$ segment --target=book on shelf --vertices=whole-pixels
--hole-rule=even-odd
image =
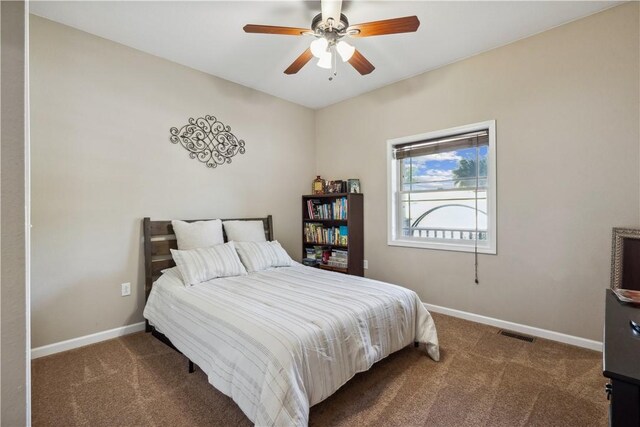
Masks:
[[[340,226],[338,231],[339,235],[339,244],[343,246],[347,246],[348,244],[348,227],[346,226]]]
[[[320,223],[306,223],[304,227],[305,243],[312,243],[336,245],[347,246],[348,242],[348,226],[332,227],[326,227]]]
[[[345,259],[345,261],[348,257],[348,251],[344,250],[334,249],[331,254],[332,258],[343,259]]]
[[[333,267],[344,268],[344,269],[348,268],[348,251],[344,250],[339,250],[335,249],[331,251],[331,255],[328,260],[328,265]]]
[[[331,206],[327,204],[323,204],[319,199],[307,199],[308,219],[330,219],[332,215],[330,210]]]
[[[308,199],[307,202],[308,218],[311,219],[319,219],[316,212],[318,212],[319,206],[321,206],[321,201],[318,199]]]
[[[332,251],[328,248],[323,248],[321,261],[323,264],[327,264],[330,258],[331,252]]]
[[[329,260],[327,264],[328,266],[333,267],[339,268],[346,269],[348,268],[348,264],[345,262],[338,261],[330,259]]]
[[[323,203],[318,199],[307,199],[307,208],[308,218],[312,220],[347,220],[347,206],[348,202],[346,196],[335,200],[329,203]]]
[[[347,220],[347,207],[348,203],[346,197],[341,198],[337,199],[332,202],[332,206],[334,215],[333,214],[333,219],[340,220]]]
[[[314,258],[304,258],[302,261],[303,265],[308,266],[315,266],[319,264],[319,261]]]

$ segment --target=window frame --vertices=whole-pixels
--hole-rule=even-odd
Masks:
[[[396,145],[440,138],[484,130],[488,130],[489,151],[487,158],[487,226],[488,244],[478,242],[477,253],[497,255],[497,194],[496,179],[497,171],[496,162],[497,158],[496,151],[496,120],[489,120],[482,122],[415,135],[390,139],[386,143],[387,157],[387,242],[388,246],[394,246],[465,252],[475,252],[475,240],[470,240],[471,244],[465,243],[428,240],[421,238],[409,238],[398,235],[400,217],[398,213],[400,208],[400,199],[398,189],[401,180],[398,160],[393,158],[393,147]]]

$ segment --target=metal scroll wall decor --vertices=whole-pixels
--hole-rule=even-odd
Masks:
[[[245,142],[239,139],[232,133],[230,127],[217,120],[215,116],[207,115],[197,119],[189,118],[188,123],[180,128],[173,127],[169,130],[171,134],[170,141],[175,144],[179,144],[188,151],[190,158],[197,159],[208,167],[214,168],[225,163],[231,163],[233,157],[238,154],[245,154]]]

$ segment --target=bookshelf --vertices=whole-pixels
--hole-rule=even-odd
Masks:
[[[331,257],[333,261],[343,266],[321,264],[317,267],[324,269],[352,275],[364,276],[363,262],[364,258],[363,223],[363,194],[357,193],[329,193],[331,194],[307,195],[302,196],[302,228],[303,258],[307,258],[307,249],[313,249],[318,246],[324,247],[336,255]],[[344,255],[347,259],[345,264]]]

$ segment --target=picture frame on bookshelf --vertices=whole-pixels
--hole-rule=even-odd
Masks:
[[[327,187],[327,193],[340,193],[342,189],[343,180],[333,180],[328,182]]]
[[[348,179],[348,192],[351,193],[360,193],[360,180],[358,179]]]

